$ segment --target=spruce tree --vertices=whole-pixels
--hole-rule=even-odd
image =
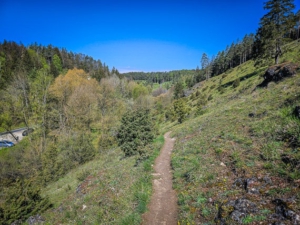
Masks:
[[[279,58],[283,53],[282,46],[288,41],[287,35],[289,31],[293,26],[293,11],[292,11],[295,7],[292,0],[270,0],[265,2],[264,9],[268,10],[269,12],[261,18],[260,25],[256,37],[256,48],[259,57],[264,57],[271,54],[271,56],[275,59],[275,63],[278,64]]]
[[[153,124],[150,115],[150,111],[146,109],[139,109],[132,112],[128,112],[124,114],[121,121],[121,125],[118,131],[117,137],[118,143],[124,153],[126,157],[139,154],[141,157],[144,152],[144,147],[153,141],[154,137]]]
[[[210,67],[210,62],[209,58],[206,53],[203,53],[202,57],[201,58],[201,65],[203,70],[205,70],[206,78],[207,81],[210,77],[211,70]]]
[[[0,224],[11,224],[18,220],[24,221],[31,216],[44,211],[52,206],[47,197],[43,198],[40,194],[40,189],[32,180],[28,179],[19,179],[10,187],[7,194],[6,199],[3,205],[4,207],[0,209]]]

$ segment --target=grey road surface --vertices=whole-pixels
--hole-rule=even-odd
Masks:
[[[0,140],[7,140],[11,141],[16,144],[17,142],[13,136],[10,133],[6,132],[2,132],[4,133],[0,133]],[[18,128],[20,129],[12,130],[11,132],[14,136],[18,138],[18,141],[20,141],[25,137],[22,134],[23,131],[27,129],[28,128]]]

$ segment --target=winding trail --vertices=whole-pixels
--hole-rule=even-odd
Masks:
[[[165,143],[162,149],[160,154],[155,161],[155,166],[154,164],[155,173],[152,175],[156,178],[153,181],[153,194],[151,198],[150,204],[148,206],[149,211],[144,214],[143,217],[142,225],[177,225],[177,217],[178,211],[177,200],[177,196],[175,192],[172,188],[172,173],[170,164],[171,160],[171,153],[173,149],[175,139],[170,138],[170,131],[164,135]]]

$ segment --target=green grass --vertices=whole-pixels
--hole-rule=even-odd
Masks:
[[[287,180],[294,181],[300,178],[299,173],[292,165],[287,165],[281,161],[281,155],[285,153],[295,160],[300,160],[299,148],[291,147],[287,139],[290,137],[295,138],[300,136],[298,120],[290,117],[295,106],[300,104],[299,75],[285,79],[277,83],[270,83],[267,88],[256,88],[263,80],[262,76],[268,67],[254,68],[254,61],[249,61],[223,74],[203,82],[198,90],[202,96],[211,96],[205,107],[205,112],[201,115],[196,115],[198,98],[185,98],[191,108],[190,118],[181,124],[166,124],[172,131],[172,135],[176,137],[175,149],[172,155],[172,167],[174,171],[174,187],[178,195],[180,211],[178,220],[182,224],[215,224],[214,220],[218,212],[218,205],[233,199],[245,197],[245,190],[232,188],[232,184],[237,177],[244,177],[248,178],[270,176],[274,181],[274,185],[281,185],[281,192],[267,188],[262,190],[259,199],[262,198],[269,203],[266,208],[268,215],[260,214],[246,216],[243,221],[244,224],[252,224],[259,221],[264,221],[274,210],[274,206],[270,203],[272,197],[286,198],[297,195],[296,191]],[[294,50],[290,51],[281,58],[282,62],[289,61],[300,63],[300,43],[293,43]],[[235,88],[233,82],[239,78],[241,83]],[[300,200],[298,196],[295,209],[300,208]],[[210,198],[215,202],[215,205],[203,200]],[[249,117],[250,113],[254,113],[254,117]],[[257,201],[254,197],[250,200]],[[233,220],[230,224],[236,224]]]
[[[215,218],[221,206],[232,200],[245,197],[258,204],[264,200],[267,204],[259,207],[259,211],[255,214],[244,217],[243,224],[251,224],[266,220],[274,211],[274,205],[271,199],[296,197],[292,207],[298,214],[300,207],[300,195],[293,186],[294,182],[300,179],[300,173],[292,163],[285,163],[280,159],[283,153],[289,156],[291,160],[300,160],[300,149],[291,145],[290,140],[299,137],[299,121],[290,116],[294,107],[300,104],[299,75],[289,78],[277,83],[271,82],[267,88],[257,88],[267,67],[255,68],[253,61],[249,61],[220,75],[203,82],[197,90],[199,95],[185,99],[191,110],[187,119],[182,125],[175,121],[168,121],[158,124],[161,134],[172,130],[172,135],[176,140],[171,162],[174,179],[173,186],[178,195],[179,215],[178,224],[215,224]],[[54,207],[42,214],[48,224],[111,224],[132,225],[141,223],[141,215],[145,212],[152,193],[152,174],[154,160],[158,155],[164,141],[163,136],[159,136],[153,143],[155,149],[147,159],[135,167],[137,157],[123,158],[123,152],[118,148],[108,150],[103,152],[93,160],[72,170],[59,180],[50,184],[42,190],[43,196],[48,196]],[[233,188],[234,179],[256,177],[260,179],[266,176],[272,178],[272,187],[267,185],[260,192],[259,196],[248,195],[243,188]],[[288,51],[280,60],[300,63],[300,45],[295,42],[287,46]],[[0,154],[5,155],[9,149],[4,149]],[[153,90],[158,88],[160,84],[153,84]],[[229,218],[229,224],[237,224]],[[93,133],[94,141],[98,133]],[[239,85],[234,84],[236,80],[240,81]],[[250,113],[254,113],[254,117],[249,117]]]
[[[61,179],[48,185],[42,192],[45,195],[49,196],[50,201],[54,204],[54,207],[43,214],[47,221],[51,221],[51,224],[134,224],[140,224],[141,220],[141,214],[145,212],[152,193],[152,165],[157,157],[164,142],[163,136],[159,136],[153,143],[155,149],[147,160],[144,161],[135,167],[137,157],[123,158],[123,154],[119,148],[109,150],[94,160],[74,169]],[[80,186],[81,191],[78,191]]]

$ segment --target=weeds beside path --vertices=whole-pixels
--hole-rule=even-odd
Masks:
[[[150,210],[143,215],[143,225],[177,225],[177,216],[178,212],[177,201],[177,197],[175,192],[172,188],[172,175],[170,163],[171,158],[171,154],[174,145],[175,139],[170,138],[170,131],[164,135],[165,143],[162,149],[160,154],[155,161],[155,166],[154,164],[155,173],[152,175],[156,178],[153,181],[153,194],[150,203],[148,207]]]

